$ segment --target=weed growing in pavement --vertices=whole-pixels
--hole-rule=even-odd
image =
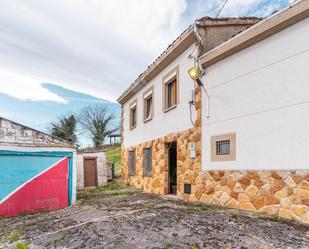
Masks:
[[[189,203],[187,206],[187,210],[192,211],[193,211],[197,210],[197,206],[192,203]]]
[[[210,207],[205,205],[206,204],[202,204],[200,207],[201,212],[202,211],[206,211],[205,212],[212,210],[211,209]]]
[[[274,217],[273,215],[272,220],[278,222],[280,221],[280,217],[277,215],[275,216]]]
[[[29,246],[27,242],[19,242],[15,245],[15,249],[29,249]]]
[[[191,246],[191,249],[199,249],[198,245],[196,244],[195,244]]]
[[[11,231],[10,232],[7,237],[7,238],[10,242],[14,242],[20,239],[21,235],[19,231],[16,229],[15,229]]]
[[[147,209],[154,209],[155,208],[155,204],[153,203],[148,203],[143,205],[145,206],[144,207]]]
[[[116,239],[112,239],[114,240],[110,240],[109,243],[111,245],[115,245],[113,246],[119,245],[121,241]]]
[[[165,242],[163,246],[164,249],[170,249],[171,248],[175,246],[170,242]]]
[[[257,212],[254,212],[253,214],[254,218],[258,219],[261,218],[261,214]]]

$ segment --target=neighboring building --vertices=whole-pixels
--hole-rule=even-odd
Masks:
[[[107,168],[106,155],[106,151],[102,149],[89,148],[82,150],[77,151],[77,158],[76,162],[77,166],[77,190],[82,189],[86,187],[96,187],[101,186],[107,183],[107,174],[108,176]]]
[[[68,142],[1,117],[0,118],[0,216],[10,217],[23,213],[31,213],[44,210],[54,210],[66,207],[76,202],[75,151],[73,145]]]
[[[309,223],[309,169],[308,162],[309,134],[307,124],[309,113],[309,44],[309,1],[305,0],[296,3],[270,17],[255,24],[259,20],[254,18],[226,19],[202,18],[189,27],[122,95],[118,100],[122,107],[122,175],[124,183],[129,183],[148,192],[162,195],[175,194],[182,199],[270,214]],[[205,91],[190,79],[187,71],[194,65],[194,59],[189,55],[196,49],[196,58],[206,70],[201,80],[205,86]]]

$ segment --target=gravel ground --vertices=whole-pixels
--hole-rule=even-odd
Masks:
[[[104,191],[86,196],[74,206],[54,212],[15,217],[10,219],[0,219],[0,248],[15,248],[18,241],[9,242],[10,234],[14,230],[19,236],[13,239],[26,242],[30,249],[75,248],[107,248],[131,249],[144,248],[157,249],[162,248],[193,249],[202,248],[227,249],[242,248],[267,249],[278,248],[282,249],[295,248],[309,248],[309,227],[295,223],[276,219],[271,219],[263,216],[243,213],[239,211],[209,207],[204,205],[188,203],[172,198],[164,198],[143,193],[130,189],[121,189],[123,190]]]

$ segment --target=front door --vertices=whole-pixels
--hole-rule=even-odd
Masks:
[[[171,194],[177,194],[177,142],[170,142],[172,143],[168,144],[168,157],[169,175],[169,180],[168,193]]]
[[[97,167],[96,158],[84,158],[84,187],[90,187],[97,186]]]

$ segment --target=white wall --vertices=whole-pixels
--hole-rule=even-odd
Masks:
[[[209,95],[209,110],[210,116],[207,120],[205,106],[205,94],[203,94],[202,141],[202,170],[245,169],[261,170],[266,169],[309,169],[309,27],[309,18],[296,24],[256,44],[209,67],[203,80],[206,84]],[[210,162],[210,139],[212,135],[217,135],[236,131],[236,161],[216,162]]]
[[[127,147],[145,142],[154,139],[162,137],[170,133],[182,131],[193,127],[193,126],[190,120],[189,102],[191,94],[190,91],[194,90],[194,82],[189,77],[187,72],[193,65],[193,59],[188,59],[188,55],[194,50],[194,44],[190,47],[172,63],[166,68],[150,82],[134,96],[129,101],[124,104],[124,146]],[[171,71],[176,65],[179,65],[179,102],[176,108],[165,113],[162,110],[162,80],[163,76]],[[154,87],[154,94],[153,98],[154,104],[154,113],[153,118],[151,121],[144,123],[143,118],[143,92],[153,85]],[[129,128],[129,104],[137,97],[137,127],[131,130]],[[194,121],[195,117],[194,107],[192,107],[192,115]]]

